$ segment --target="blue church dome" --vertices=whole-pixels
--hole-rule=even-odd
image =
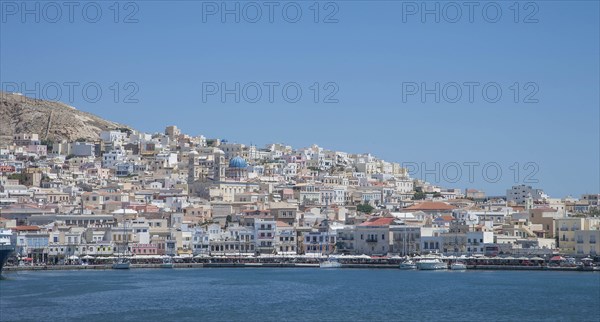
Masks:
[[[229,168],[245,168],[247,167],[247,163],[242,157],[238,156],[236,156],[229,161]]]

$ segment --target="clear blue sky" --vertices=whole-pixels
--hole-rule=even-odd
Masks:
[[[460,163],[463,176],[455,183],[455,166],[446,167],[447,177],[428,175],[427,180],[448,187],[483,189],[490,194],[503,194],[514,182],[522,183],[535,168],[522,169],[528,161],[538,166],[532,185],[544,189],[554,197],[600,192],[599,9],[598,1],[537,1],[533,7],[521,2],[517,16],[513,2],[496,2],[503,12],[495,24],[495,7],[474,6],[472,17],[463,2],[458,2],[462,16],[456,19],[457,10],[440,1],[439,24],[433,15],[420,16],[423,2],[353,1],[321,2],[317,24],[312,1],[293,2],[283,14],[284,1],[275,7],[269,23],[269,7],[259,1],[262,17],[256,18],[256,8],[241,2],[227,1],[229,9],[240,3],[240,23],[230,14],[222,22],[220,2],[164,1],[141,1],[129,6],[122,2],[117,13],[112,1],[96,2],[103,12],[94,24],[95,6],[80,2],[70,17],[66,5],[57,10],[46,2],[29,2],[27,9],[35,11],[38,3],[39,24],[33,14],[22,15],[23,7],[2,1],[0,40],[0,79],[4,89],[17,83],[34,90],[28,95],[49,98],[56,95],[52,83],[79,82],[71,102],[65,85],[61,85],[61,100],[84,110],[149,132],[162,131],[166,125],[176,124],[189,134],[222,138],[248,144],[280,142],[300,147],[316,143],[323,147],[351,152],[369,152],[388,161],[425,163],[428,168]],[[257,82],[264,91],[256,104],[250,101],[256,96],[252,85],[237,104],[233,96],[203,95],[203,84],[214,82],[232,87]],[[431,88],[437,81],[449,91],[436,102],[434,96],[408,95],[407,83],[425,84]],[[287,103],[281,95],[281,87],[288,82],[297,82],[303,91],[298,103]],[[503,89],[497,103],[487,103],[481,93],[483,84],[495,82]],[[81,87],[94,81],[103,90],[98,102],[83,97]],[[482,174],[483,164],[496,161],[503,173],[496,183],[494,166],[489,170],[487,182]],[[264,82],[280,82],[271,103]],[[480,82],[470,103],[464,82]],[[464,162],[478,162],[471,184]],[[319,103],[314,103],[311,83],[320,83]],[[137,88],[136,103],[125,103],[125,96]],[[336,103],[322,102],[337,86]],[[455,83],[461,84],[462,95],[454,104]],[[289,23],[299,6],[303,12],[297,23]],[[514,82],[520,83],[518,103],[514,103]],[[121,90],[115,104],[113,83],[119,83]],[[485,98],[494,99],[494,87]],[[517,176],[514,169],[515,162],[521,168]],[[326,20],[337,19],[337,23],[322,23]],[[323,90],[328,81],[336,84]],[[122,89],[130,81],[136,85]],[[429,10],[437,3],[427,2]],[[523,103],[534,98],[538,103]],[[420,169],[414,176],[423,177]]]

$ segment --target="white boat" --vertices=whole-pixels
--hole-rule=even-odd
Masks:
[[[113,263],[112,268],[115,269],[129,269],[130,267],[130,262],[128,258],[126,257],[126,253],[128,250],[128,232],[126,231],[127,227],[125,219],[125,209],[123,209],[123,229],[122,227],[123,232],[124,242],[122,246],[121,245],[122,251],[122,252],[118,254],[118,256],[115,262]]]
[[[12,235],[12,231],[8,230],[0,229],[0,275],[2,270],[9,257],[15,250],[15,244],[11,242]]]
[[[130,263],[128,259],[124,258],[119,258],[112,266],[113,269],[129,269],[130,267]]]
[[[160,266],[162,268],[173,268],[174,266],[173,262],[171,258],[163,258],[162,262]]]
[[[399,268],[405,270],[410,270],[417,269],[417,264],[411,260],[407,260],[400,263]]]
[[[450,265],[451,270],[466,270],[467,268],[466,264],[465,264],[461,262],[455,262]]]
[[[446,269],[448,268],[447,264],[443,262],[440,258],[434,257],[425,257],[418,261],[417,264],[418,269],[423,270],[439,270]]]
[[[343,265],[336,260],[332,259],[327,259],[329,260],[321,261],[319,267],[322,268],[341,268],[342,266]]]

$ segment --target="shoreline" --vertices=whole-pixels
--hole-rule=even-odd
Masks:
[[[159,264],[131,264],[131,269],[182,269],[215,268],[319,268],[319,263],[174,263],[172,268],[166,268]],[[81,270],[112,270],[112,264],[102,264],[100,265],[59,265],[37,266],[5,266],[2,272],[35,271],[58,271]],[[586,269],[578,267],[558,267],[536,266],[492,265],[468,265],[466,270],[508,270],[539,271],[566,271],[589,272],[600,272],[600,270]],[[398,265],[392,264],[342,264],[341,269],[347,268],[354,269],[396,269],[400,270]]]

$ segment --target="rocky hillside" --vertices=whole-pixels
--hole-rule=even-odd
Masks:
[[[129,127],[108,121],[89,113],[83,112],[63,103],[30,98],[22,95],[3,92],[0,92],[0,144],[12,143],[13,133],[38,133],[41,140],[47,139],[52,141],[69,140],[75,140],[79,138],[92,139],[98,139],[100,131],[118,128]]]

